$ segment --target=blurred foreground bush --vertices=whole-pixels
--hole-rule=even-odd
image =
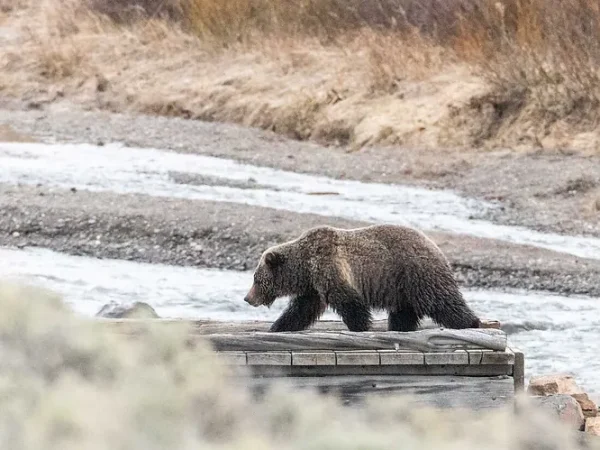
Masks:
[[[13,450],[78,449],[196,449],[200,448],[309,449],[448,449],[466,450],[487,448],[513,450],[538,448],[568,450],[575,447],[573,435],[560,424],[526,408],[517,419],[507,410],[474,415],[465,412],[407,408],[400,399],[389,398],[372,402],[360,409],[345,408],[333,399],[308,392],[298,393],[277,386],[262,402],[255,402],[246,390],[235,383],[208,348],[192,348],[185,343],[186,327],[160,332],[154,330],[134,341],[108,332],[92,319],[84,319],[71,314],[58,297],[42,290],[5,283],[0,285],[0,447]]]

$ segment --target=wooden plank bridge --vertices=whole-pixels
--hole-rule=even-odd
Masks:
[[[191,339],[207,339],[221,358],[229,365],[245,368],[236,379],[252,388],[258,396],[275,380],[283,380],[298,388],[314,388],[324,393],[334,393],[350,404],[359,403],[367,396],[388,396],[396,394],[408,394],[413,401],[434,406],[484,409],[511,404],[516,393],[524,389],[524,355],[508,344],[506,334],[501,330],[499,322],[487,321],[481,329],[456,330],[435,328],[431,323],[425,323],[421,330],[407,333],[386,331],[387,321],[375,321],[371,331],[359,333],[349,332],[341,321],[318,321],[309,331],[286,333],[269,333],[270,322],[256,321],[226,322],[199,320],[185,323],[192,324]],[[155,319],[100,319],[128,334],[142,332],[145,324],[157,322],[162,324],[181,323],[183,320]]]

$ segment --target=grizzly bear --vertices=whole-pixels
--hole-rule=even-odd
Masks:
[[[413,331],[417,329],[422,318],[427,315],[436,323],[444,327],[456,329],[480,327],[480,320],[467,305],[458,287],[447,259],[436,244],[420,231],[408,227],[392,225],[376,225],[353,229],[341,229],[328,226],[320,226],[308,230],[296,239],[267,249],[262,255],[254,273],[252,286],[244,300],[252,306],[271,306],[278,297],[290,296],[290,304],[269,330],[276,332],[306,330],[321,316],[328,306],[339,315],[350,331],[368,331],[372,322],[371,309],[387,310],[388,316],[388,330],[393,331]]]

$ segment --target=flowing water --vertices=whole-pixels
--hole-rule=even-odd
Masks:
[[[405,224],[428,230],[440,230],[493,238],[551,249],[583,257],[600,258],[600,239],[546,234],[519,227],[503,226],[470,218],[495,205],[463,198],[453,193],[394,185],[345,181],[242,164],[229,160],[150,149],[124,148],[118,145],[60,145],[0,143],[0,182],[33,184],[85,190],[231,202],[366,221]],[[162,317],[203,318],[222,320],[255,319],[274,320],[286,304],[279,300],[271,309],[251,307],[241,300],[251,284],[251,273],[189,268],[77,257],[39,249],[25,250],[0,249],[0,276],[32,281],[51,288],[62,294],[74,310],[85,315],[93,315],[107,302],[129,303],[136,300],[150,303]],[[551,372],[570,372],[595,397],[600,393],[600,363],[596,357],[600,333],[600,303],[594,299],[556,296],[531,292],[466,290],[465,294],[472,307],[483,316],[500,320],[508,330],[511,342],[526,352],[526,377]],[[310,195],[324,192],[330,195]],[[328,312],[326,317],[337,318]]]

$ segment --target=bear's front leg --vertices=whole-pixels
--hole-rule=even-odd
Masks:
[[[308,328],[321,316],[325,309],[325,305],[320,300],[319,295],[315,292],[292,298],[288,306],[277,320],[273,324],[270,329],[270,332],[302,331]]]
[[[372,319],[370,307],[366,305],[355,289],[348,285],[341,285],[330,289],[326,295],[326,302],[341,316],[342,320],[350,331],[357,332],[369,331],[372,323]]]

